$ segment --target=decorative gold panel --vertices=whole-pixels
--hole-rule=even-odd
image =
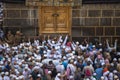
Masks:
[[[40,34],[49,33],[66,33],[64,34],[68,33],[66,34],[71,34],[71,7],[53,7],[45,6],[47,7],[42,7],[38,10],[40,11],[39,14],[40,12],[39,17],[39,24],[40,28],[39,26],[39,32]]]

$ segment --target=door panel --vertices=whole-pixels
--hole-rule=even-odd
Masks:
[[[71,24],[71,7],[41,7],[40,12],[40,18],[39,25],[40,23],[39,27],[40,26],[39,30],[40,28],[39,32],[40,34],[49,33],[66,33],[70,34],[71,32],[70,33],[71,26],[70,22]]]

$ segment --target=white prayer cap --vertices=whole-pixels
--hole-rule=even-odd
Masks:
[[[41,63],[39,63],[39,66],[42,67],[44,65]]]
[[[55,44],[55,41],[52,41],[52,44]]]
[[[28,76],[29,78],[33,76],[31,75]]]
[[[39,69],[39,68],[40,67],[36,66],[32,69],[34,70]]]
[[[101,79],[104,80],[104,76],[101,76]]]
[[[1,71],[1,75],[4,75],[6,73],[2,72]]]
[[[74,65],[78,64],[77,63],[77,61],[74,61]]]
[[[19,80],[19,77],[16,77],[16,80]]]
[[[28,70],[28,67],[25,67],[26,70]]]
[[[120,55],[120,52],[117,52],[117,55]]]
[[[114,75],[114,79],[117,79],[119,77],[116,75]]]
[[[0,64],[4,64],[3,61],[0,61]]]
[[[79,56],[76,58],[80,59],[82,57]]]
[[[24,57],[27,57],[27,54],[24,54]]]
[[[102,51],[102,49],[99,49],[99,51]]]
[[[18,79],[23,79],[25,77],[22,75],[18,77],[20,78]]]
[[[76,44],[79,45],[79,42],[77,40]]]
[[[72,51],[73,54],[75,54],[75,51]]]
[[[98,74],[94,73],[92,74],[95,76]]]
[[[60,77],[61,75],[62,74],[58,73],[57,76]]]
[[[69,78],[72,79],[75,77],[71,75]]]
[[[35,63],[34,59],[32,62]]]
[[[112,63],[109,65],[114,66],[114,64]]]
[[[5,49],[8,51],[10,51],[10,48]]]
[[[119,71],[115,70],[114,69],[113,73],[117,73]]]
[[[44,54],[44,57],[47,57],[47,54]]]
[[[95,45],[91,46],[94,47],[95,47]]]
[[[34,54],[33,53],[29,51],[30,52],[26,52],[30,55]]]
[[[91,80],[88,78],[86,78],[86,80]]]
[[[37,77],[41,77],[40,73],[39,75],[38,73]]]
[[[75,62],[72,60],[70,60],[70,63]]]
[[[23,63],[19,62],[18,65],[21,65]]]
[[[28,64],[25,64],[25,67],[28,67]]]
[[[9,72],[5,72],[6,77],[8,74],[9,76]]]
[[[107,71],[102,74],[105,76],[107,76],[109,73],[109,71]]]
[[[30,59],[32,58],[28,58],[28,61],[32,60]]]
[[[9,63],[11,60],[9,57],[8,59]]]
[[[100,47],[102,44],[103,43],[99,43]]]
[[[104,62],[100,64],[103,66],[106,64]]]
[[[21,62],[24,62],[24,60],[21,60]]]
[[[55,49],[57,50],[58,48],[56,45]]]
[[[68,60],[71,60],[73,58],[69,57]]]
[[[72,52],[70,55],[71,56],[73,56]]]
[[[48,70],[48,74],[51,74],[53,72],[49,71]]]
[[[87,61],[91,61],[91,59],[89,58],[87,58]]]
[[[35,59],[33,56],[30,58]]]
[[[61,42],[63,42],[62,38],[60,41]]]
[[[48,53],[52,52],[50,51],[52,50],[47,50]]]
[[[67,59],[64,55],[63,59]]]
[[[72,56],[72,60],[73,59],[76,57]]]
[[[65,49],[65,46],[62,47]]]
[[[58,46],[58,49],[60,49],[60,46]]]
[[[48,52],[44,51],[43,51],[44,54]]]
[[[114,57],[113,61],[117,61],[116,57],[115,59]]]

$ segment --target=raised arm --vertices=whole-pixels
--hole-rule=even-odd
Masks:
[[[60,35],[58,40],[57,45],[60,45],[61,39],[62,41],[62,36]]]
[[[110,47],[108,42],[108,38],[106,41],[107,46],[108,50]]]
[[[114,45],[115,50],[117,47],[117,42],[118,40],[116,38]]]
[[[52,45],[50,38],[49,40],[50,36],[48,34],[48,40],[47,41],[50,46],[53,46],[53,43]]]
[[[66,35],[65,39],[62,45],[63,47],[66,43],[68,38],[68,35]]]
[[[73,50],[75,50],[75,44],[74,46],[75,43],[73,41],[71,45]]]

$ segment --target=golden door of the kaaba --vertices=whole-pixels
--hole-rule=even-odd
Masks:
[[[39,12],[39,33],[42,34],[60,34],[58,33],[63,34],[69,34],[70,36],[71,32],[71,7],[69,7],[63,6],[65,7],[61,6],[63,7],[58,7],[44,6],[45,7],[40,7]]]

